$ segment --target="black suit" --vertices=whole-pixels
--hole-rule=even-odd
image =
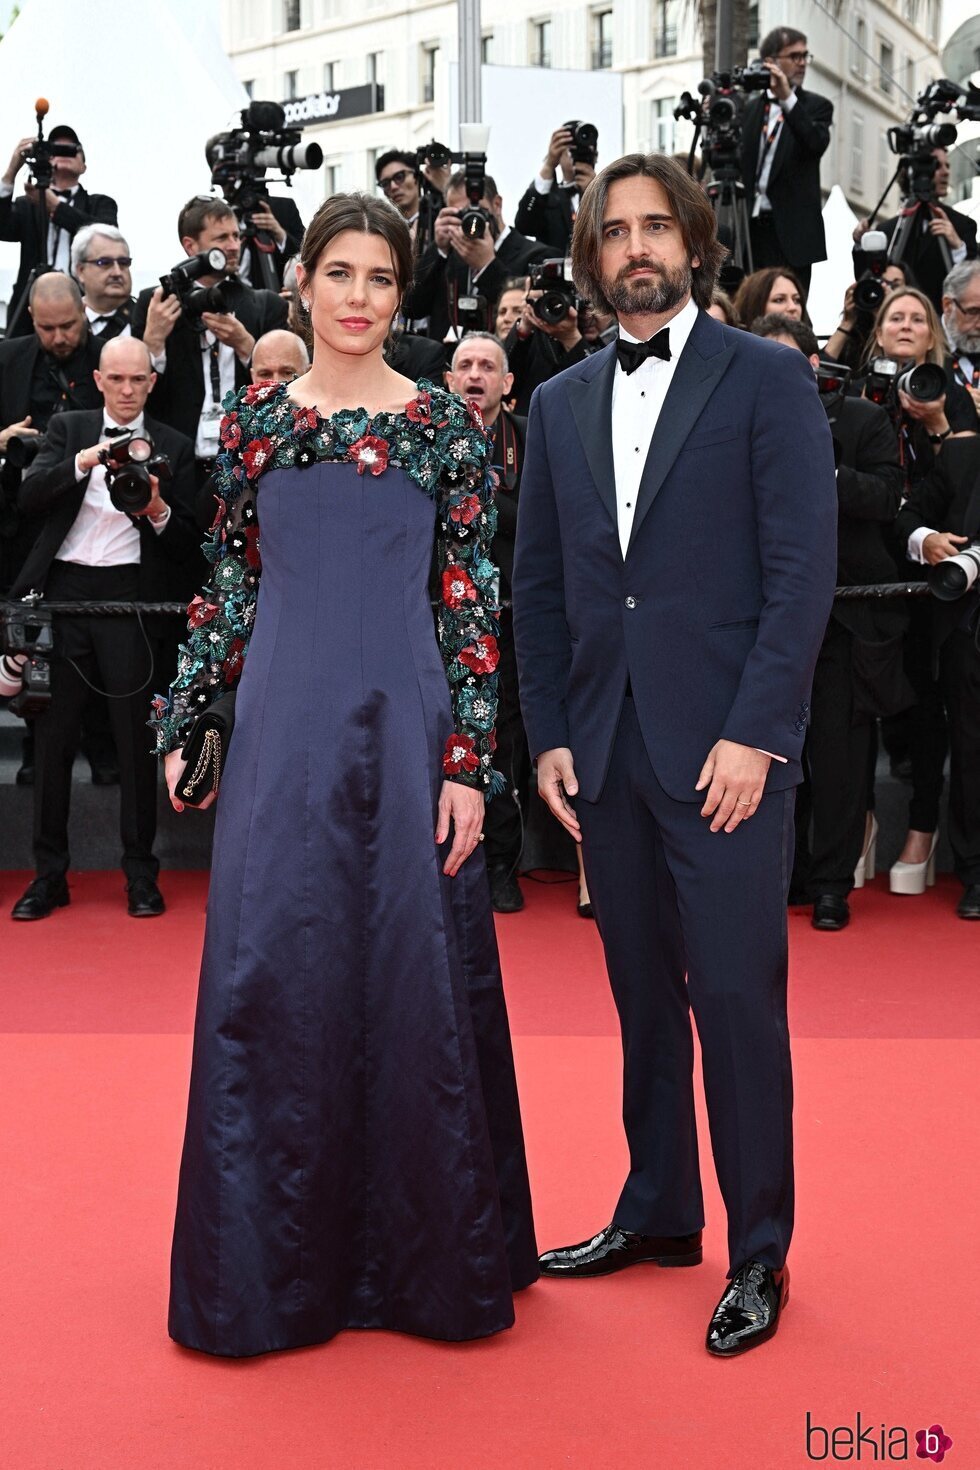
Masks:
[[[806,888],[811,899],[826,893],[847,896],[864,841],[868,773],[876,714],[889,714],[912,702],[912,691],[902,671],[902,636],[909,617],[901,601],[835,601],[815,670],[812,700],[813,715],[804,750],[804,781],[797,798],[794,889]],[[838,586],[894,582],[899,574],[883,536],[898,512],[903,486],[895,433],[888,412],[865,399],[841,398],[823,401],[838,451]]]
[[[966,886],[980,882],[980,652],[976,643],[980,621],[980,584],[975,583],[973,589],[959,601],[933,603],[933,635],[947,711],[950,746],[949,834],[957,874]],[[898,516],[896,528],[902,541],[922,526],[980,540],[980,436],[946,442],[931,473],[915,487]]]
[[[534,390],[539,386],[567,368],[585,360],[590,354],[590,347],[584,338],[567,351],[558,340],[541,331],[535,331],[526,339],[520,336],[515,325],[510,331],[504,343],[511,371],[514,375],[513,396],[517,413],[527,415]]]
[[[289,259],[299,253],[305,228],[294,200],[288,197],[269,195],[268,199],[270,210],[277,222],[286,231],[286,240],[281,250],[278,246],[268,254],[254,249],[251,239],[243,237],[240,272],[255,289],[264,286],[262,268],[258,257],[261,253],[270,262],[278,285],[276,289],[282,286],[285,266]]]
[[[555,255],[567,255],[570,246],[578,198],[578,190],[563,186],[556,179],[547,193],[541,193],[532,183],[521,198],[515,218],[515,228],[523,233],[548,246]]]
[[[111,313],[106,313],[110,319],[105,322],[90,322],[90,330],[100,349],[108,341],[118,336],[129,326],[131,330],[133,314],[136,306],[136,297],[130,297],[123,302]]]
[[[820,159],[829,145],[833,111],[832,103],[823,97],[799,87],[793,108],[785,112],[774,150],[766,194],[772,206],[770,220],[752,220],[751,229],[754,268],[783,264],[799,269],[808,285],[810,265],[826,258],[826,242],[821,212]],[[747,105],[743,121],[742,174],[748,211],[752,216],[768,94],[757,94]]]
[[[154,415],[187,437],[194,445],[205,397],[200,335],[189,324],[185,316],[181,316],[166,342],[167,365],[165,371],[159,375],[149,403]],[[239,280],[230,284],[234,314],[256,340],[267,331],[285,326],[288,313],[287,301],[272,292],[252,289]],[[145,331],[147,309],[155,288],[147,288],[139,294],[133,318],[133,335],[141,339]],[[250,382],[249,368],[235,358],[235,386],[238,390]]]
[[[427,336],[443,341],[454,320],[456,299],[461,294],[467,294],[470,277],[469,267],[453,250],[444,256],[433,243],[423,253],[417,265],[413,284],[403,300],[402,309],[407,319],[414,321],[427,317],[429,321]],[[473,285],[473,291],[493,305],[498,299],[507,280],[512,277],[527,276],[530,262],[548,258],[550,249],[511,229],[503,239],[493,259],[483,270]]]
[[[72,200],[63,200],[49,219],[46,215],[42,233],[37,207],[25,196],[0,199],[0,240],[21,242],[21,254],[18,273],[8,309],[8,323],[12,321],[32,270],[48,260],[48,224],[53,223],[72,237],[83,227],[94,224],[117,225],[117,202],[109,196],[88,193],[81,184]],[[32,331],[30,315],[25,310],[17,326],[17,335],[25,335]]]
[[[147,726],[155,672],[166,682],[170,668],[154,670],[154,650],[150,640],[165,625],[161,619],[144,619],[145,628],[133,617],[56,617],[50,707],[35,722],[37,771],[34,794],[34,851],[38,876],[63,876],[69,865],[68,828],[72,764],[83,712],[93,684],[106,692],[120,775],[120,816],[124,871],[129,879],[157,876],[158,864],[152,852],[156,823],[156,765]],[[172,509],[168,523],[158,534],[144,517],[133,520],[139,532],[138,562],[101,567],[58,560],[58,552],[82,507],[91,476],[76,480],[75,455],[102,439],[102,410],[58,415],[51,422],[44,447],[24,477],[20,499],[25,512],[42,517],[42,529],[11,591],[17,597],[34,587],[53,601],[184,600],[201,579],[196,564],[198,537],[193,521],[193,459],[187,439],[146,417],[145,429],[172,463],[173,479],[161,483],[161,494]]]
[[[940,239],[928,232],[929,214],[925,207],[913,223],[904,257],[905,262],[913,273],[916,285],[928,296],[941,315],[942,309],[942,287],[948,269],[941,250]],[[935,206],[949,218],[960,238],[967,247],[966,259],[977,258],[977,221],[948,206],[942,204]],[[877,223],[874,227],[884,232],[890,245],[898,224],[899,215]],[[856,280],[866,269],[866,258],[862,250],[856,248],[853,253]]]

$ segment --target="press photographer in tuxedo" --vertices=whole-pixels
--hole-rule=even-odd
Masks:
[[[192,440],[199,486],[212,474],[218,450],[218,433],[226,394],[248,384],[251,357],[256,339],[271,329],[285,326],[289,304],[277,293],[253,289],[237,278],[242,236],[234,211],[224,202],[210,196],[195,196],[181,210],[177,225],[181,244],[188,257],[217,248],[225,253],[230,311],[202,313],[199,319],[188,318],[177,295],[164,296],[163,286],[147,289],[139,294],[133,320],[133,333],[148,345],[156,378],[151,405],[154,415]],[[213,272],[199,277],[200,285],[211,285],[224,278]]]
[[[78,232],[71,245],[71,272],[81,289],[83,305],[91,334],[100,347],[116,336],[131,336],[131,323],[135,299],[132,295],[131,256],[126,239],[120,231],[109,225],[86,227]]]
[[[19,497],[25,513],[40,517],[41,530],[12,588],[11,597],[21,597],[34,588],[51,601],[188,600],[198,583],[199,534],[193,522],[193,460],[187,439],[144,413],[154,379],[146,347],[136,339],[114,339],[104,347],[94,381],[104,397],[104,408],[56,415],[49,424],[44,446],[25,475]],[[13,918],[37,921],[70,901],[66,877],[69,864],[68,826],[72,764],[83,710],[93,686],[105,692],[120,771],[120,824],[129,913],[138,918],[162,914],[165,905],[155,882],[159,865],[152,852],[156,826],[157,770],[146,726],[154,676],[154,639],[162,633],[161,620],[150,618],[56,616],[50,706],[35,720],[34,852],[37,877],[13,909]],[[99,454],[126,430],[145,436],[170,460],[172,479],[150,478],[152,496],[144,509],[127,514],[113,506]]]
[[[32,271],[41,264],[65,272],[69,272],[71,243],[78,230],[95,223],[117,225],[117,208],[115,200],[108,196],[88,193],[79,181],[88,166],[76,130],[66,126],[55,126],[48,135],[48,142],[74,145],[76,152],[70,156],[53,158],[52,187],[46,191],[44,200],[48,221],[46,230],[41,230],[36,189],[29,182],[23,195],[15,200],[13,194],[16,176],[24,166],[24,154],[37,143],[34,137],[21,139],[14,150],[7,168],[0,181],[0,240],[19,241],[21,246],[19,270],[8,308],[8,333]],[[16,327],[16,335],[27,335],[31,329],[30,318],[22,312]]]
[[[754,94],[746,106],[742,128],[742,176],[750,218],[750,235],[754,269],[776,265],[792,266],[808,289],[812,263],[826,259],[826,242],[821,210],[820,159],[829,145],[834,108],[829,100],[803,88],[809,56],[806,34],[788,27],[776,27],[760,43],[761,62],[769,69],[773,81],[766,92]]]
[[[570,130],[563,125],[553,132],[541,168],[520,201],[515,218],[515,228],[547,245],[554,254],[566,255],[570,245],[579,198],[595,175],[596,153],[591,149],[591,161],[585,157],[574,158],[572,147],[574,140]]]

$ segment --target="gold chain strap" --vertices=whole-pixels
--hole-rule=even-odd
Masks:
[[[212,764],[214,768],[213,790],[217,794],[221,773],[221,743],[217,731],[208,728],[204,733],[201,753],[190,779],[185,780],[184,787],[188,797],[192,796],[207,774]]]

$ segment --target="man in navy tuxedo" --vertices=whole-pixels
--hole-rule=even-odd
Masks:
[[[545,1275],[591,1277],[644,1261],[679,1267],[700,1263],[703,1217],[692,1082],[691,1006],[697,1021],[715,1165],[728,1214],[729,1282],[708,1327],[708,1350],[728,1357],[772,1336],[787,1296],[786,1256],[793,1222],[792,1087],[786,1008],[786,901],[793,849],[793,811],[815,662],[830,612],[835,581],[837,508],[832,440],[809,366],[799,354],[724,326],[705,314],[722,255],[710,206],[695,182],[671,159],[637,153],[603,169],[583,198],[573,237],[573,267],[580,292],[619,320],[619,340],[539,387],[531,402],[513,578],[514,616],[523,712],[542,797],[583,848],[586,872],[623,1032],[624,1114],[631,1168],[610,1224],[587,1242],[544,1255]]]

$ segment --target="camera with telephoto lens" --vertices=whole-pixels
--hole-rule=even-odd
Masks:
[[[718,177],[723,169],[740,171],[740,155],[743,117],[749,93],[766,90],[771,85],[771,74],[760,60],[747,66],[724,72],[716,72],[698,84],[699,99],[695,99],[689,92],[683,92],[673,114],[676,119],[686,118],[703,130],[701,149],[703,161]]]
[[[43,435],[15,435],[9,439],[6,450],[6,460],[13,469],[22,471],[30,465],[38,453],[44,441]]]
[[[952,123],[935,121],[940,113],[956,112],[959,121],[980,121],[980,90],[971,84],[963,87],[945,77],[933,82],[919,96],[905,124],[890,127],[887,131],[888,144],[893,153],[900,156],[900,167],[904,176],[904,194],[920,202],[934,202],[936,198],[935,175],[938,163],[933,153],[934,148],[951,148],[957,141],[957,127]]]
[[[571,135],[570,150],[573,163],[584,163],[594,167],[597,157],[598,129],[592,124],[572,119],[562,125]]]
[[[227,273],[227,259],[223,251],[216,247],[186,258],[173,267],[171,271],[160,278],[165,299],[172,295],[179,297],[185,316],[201,331],[200,317],[203,312],[226,314],[233,310],[233,294],[230,288],[231,278],[205,286],[198,283],[202,276]]]
[[[875,404],[883,405],[893,397],[895,381],[899,372],[899,364],[893,360],[885,357],[876,357],[869,363],[865,379],[864,396]]]
[[[821,360],[815,369],[818,392],[823,396],[829,396],[844,393],[851,376],[851,368],[826,360]]]
[[[570,263],[563,256],[530,263],[529,270],[531,288],[542,290],[542,295],[533,301],[532,306],[535,315],[544,323],[554,326],[565,320],[571,307],[581,308],[582,304],[571,276]]]
[[[980,574],[980,540],[975,540],[957,554],[947,558],[930,567],[927,576],[929,587],[934,596],[943,601],[956,601],[977,585]]]
[[[482,203],[486,188],[486,154],[478,152],[465,152],[461,155],[468,205],[459,212],[460,227],[465,237],[472,239],[482,239],[489,229],[492,235],[495,231],[493,217]]]
[[[39,99],[37,116],[38,122],[38,135],[20,155],[29,168],[31,181],[36,188],[47,190],[52,187],[54,159],[76,157],[82,150],[77,142],[53,142],[43,137],[42,129],[43,125],[42,120],[46,114],[48,105],[43,99]]]
[[[860,247],[868,266],[855,285],[853,298],[856,311],[872,315],[877,312],[888,294],[888,288],[882,278],[888,263],[888,240],[883,231],[871,230],[863,232]]]
[[[918,365],[911,363],[901,368],[895,380],[896,392],[903,392],[918,403],[933,403],[945,396],[947,389],[947,382],[945,370],[941,365],[926,362]]]
[[[323,151],[317,142],[302,142],[302,129],[285,127],[285,109],[276,102],[255,100],[242,110],[240,127],[212,136],[205,145],[206,158],[211,169],[212,185],[220,188],[238,218],[243,239],[254,241],[257,248],[269,254],[276,249],[273,236],[255,226],[252,216],[266,201],[265,174],[269,169],[280,173],[288,187],[296,170],[318,169],[323,163]]]
[[[42,713],[50,703],[50,660],[54,647],[52,613],[40,605],[40,595],[32,592],[19,602],[5,604],[0,615],[0,695],[10,698],[9,710],[20,717]]]
[[[161,480],[170,480],[172,473],[170,463],[166,456],[156,452],[149,435],[130,433],[116,437],[100,451],[99,460],[105,468],[106,484],[112,505],[119,511],[131,515],[146,509],[153,497],[153,488],[150,482],[151,474]]]

